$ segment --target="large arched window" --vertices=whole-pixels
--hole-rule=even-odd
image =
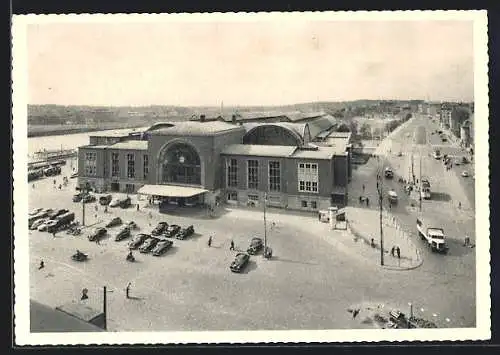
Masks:
[[[201,184],[201,168],[200,157],[193,147],[185,143],[176,143],[166,147],[162,153],[161,152],[159,163],[161,171],[161,183]]]

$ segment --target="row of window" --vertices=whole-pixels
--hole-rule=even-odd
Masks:
[[[302,208],[306,208],[317,209],[317,201],[310,201],[302,200],[301,202],[301,206]],[[227,193],[227,201],[237,202],[238,200],[238,193],[235,191],[230,191],[228,192]],[[259,195],[249,194],[247,195],[248,201],[259,201]],[[279,197],[269,197],[268,199],[270,203],[278,203],[280,202]]]
[[[97,152],[86,152],[85,155],[84,168],[86,176],[97,176]],[[136,179],[135,158],[135,154],[129,153],[127,156],[127,178],[132,179]],[[119,153],[112,153],[111,158],[111,177],[119,177],[120,173],[120,168]],[[149,173],[149,159],[148,155],[143,155],[143,172],[142,176],[146,180]]]
[[[298,163],[298,190],[301,192],[307,192],[318,193],[318,184],[319,182],[318,167],[317,163]],[[273,191],[277,192],[281,191],[281,167],[279,161],[270,161],[268,164],[268,179],[269,191]],[[259,160],[247,160],[247,189],[259,189]],[[238,187],[238,159],[228,159],[227,164],[227,187]]]

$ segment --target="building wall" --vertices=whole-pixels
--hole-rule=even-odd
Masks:
[[[347,165],[346,157],[339,157],[337,164],[340,170],[339,172],[335,172],[334,165],[334,161],[326,160],[274,157],[237,156],[223,155],[223,200],[230,204],[233,203],[244,206],[248,204],[250,200],[254,202],[257,207],[262,205],[267,191],[268,201],[267,205],[277,207],[298,210],[312,211],[329,207],[331,204],[331,195],[334,184],[334,174],[341,175],[337,180],[341,183],[346,183],[347,179]],[[314,163],[318,164],[318,193],[306,192],[298,192],[298,163]],[[281,188],[279,192],[273,191],[269,191],[269,179],[268,170],[270,161],[279,161],[281,169]],[[259,165],[259,172],[258,170],[259,182],[258,189],[249,189],[247,183],[247,160],[257,160]],[[236,159],[238,163],[237,182],[237,187],[227,187],[227,172],[226,159]],[[237,192],[237,201],[227,201],[227,197],[230,192]],[[303,207],[303,201],[307,201],[307,206]],[[253,196],[258,196],[255,202]],[[311,202],[316,202],[315,208]]]
[[[212,190],[218,189],[221,184],[220,170],[216,167],[221,167],[220,158],[220,152],[227,144],[240,143],[244,132],[242,129],[237,131],[232,131],[214,136],[192,136],[188,137],[175,135],[151,135],[149,142],[150,168],[150,172],[148,180],[150,184],[159,184],[159,169],[160,163],[158,159],[161,150],[168,144],[173,144],[176,142],[182,142],[193,146],[200,156],[201,170],[201,186],[207,189]]]

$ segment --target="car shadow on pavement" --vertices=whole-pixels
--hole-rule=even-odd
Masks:
[[[169,249],[159,256],[160,257],[165,257],[176,254],[178,252],[179,248],[179,247],[174,244]]]
[[[256,269],[257,269],[257,263],[253,260],[249,260],[247,265],[246,266],[241,272],[243,274],[247,274],[252,271]]]
[[[302,261],[289,259],[283,258],[278,256],[274,256],[269,260],[274,260],[289,263],[301,264],[306,265],[320,265],[316,263]]]
[[[451,196],[450,195],[446,193],[436,192],[432,192],[431,195],[431,200],[436,201],[442,201],[447,202],[451,200]]]

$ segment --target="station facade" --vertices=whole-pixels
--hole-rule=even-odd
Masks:
[[[345,205],[347,200],[347,186],[351,176],[350,151],[350,134],[335,132],[336,120],[332,117],[323,117],[316,122],[296,123],[287,122],[243,123],[216,121],[161,122],[147,128],[111,133],[104,132],[91,135],[89,144],[78,148],[78,182],[80,186],[88,183],[97,192],[119,192],[144,194],[166,200],[172,200],[181,205],[226,203],[241,205],[258,205],[265,202],[271,206],[301,210],[315,210]]]

